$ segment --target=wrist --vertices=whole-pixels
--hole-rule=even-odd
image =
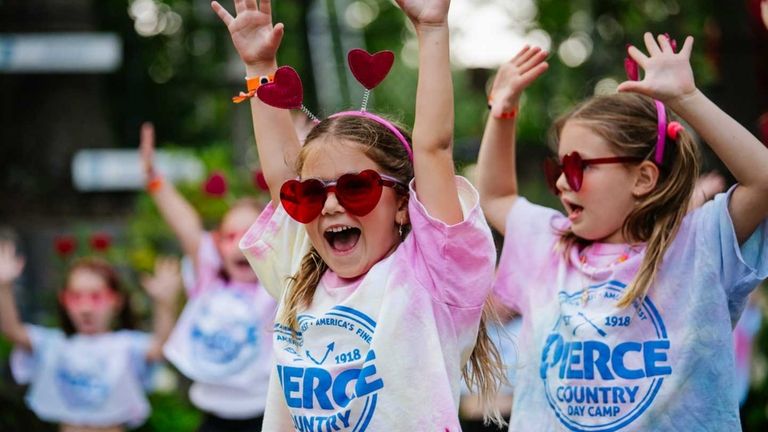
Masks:
[[[694,87],[691,91],[680,94],[671,98],[665,102],[672,110],[677,112],[685,110],[688,106],[694,106],[699,103],[698,99],[704,96],[702,92],[698,88]]]
[[[268,61],[262,61],[251,63],[246,63],[246,77],[252,77],[271,74],[274,73],[277,68],[276,58]]]

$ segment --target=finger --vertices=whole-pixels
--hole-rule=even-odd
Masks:
[[[521,75],[521,80],[524,87],[528,86],[548,69],[548,63],[544,62],[538,64],[531,69],[525,73]]]
[[[662,52],[671,52],[675,51],[672,48],[670,41],[669,36],[668,36],[664,34],[660,34],[657,36],[657,40]]]
[[[218,2],[214,1],[210,4],[212,8],[217,15],[227,27],[234,21],[234,19],[225,8],[223,8]]]
[[[629,46],[627,50],[627,54],[641,66],[644,70],[650,58],[644,54],[644,53],[634,46]]]
[[[519,58],[525,54],[531,48],[530,45],[527,44],[523,46],[520,51],[519,50],[511,60],[510,58],[510,62],[514,62],[513,63]]]
[[[533,68],[539,65],[547,59],[548,53],[545,51],[541,51],[537,53],[526,62],[519,67],[520,75],[524,74]]]
[[[644,35],[644,40],[646,47],[648,51],[651,56],[660,54],[661,50],[650,32],[646,32]]]
[[[533,57],[538,53],[542,51],[540,47],[532,47],[532,48],[528,50],[522,55],[514,61],[514,64],[519,66],[523,64],[529,60]]]
[[[258,7],[259,9],[262,13],[271,15],[271,1],[269,0],[259,0],[259,4]]]
[[[245,10],[247,9],[246,0],[234,0],[235,10],[237,14],[239,14]]]
[[[26,262],[24,257],[18,257],[16,261],[16,272],[17,274],[21,274],[25,265]]]
[[[649,95],[649,93],[644,85],[643,81],[623,81],[617,88],[617,92],[628,92]]]
[[[683,45],[679,53],[685,56],[685,58],[690,58],[692,51],[694,40],[695,39],[691,36],[687,36]]]
[[[271,42],[274,46],[279,47],[280,44],[284,34],[284,25],[281,23],[277,23],[273,28],[272,34],[271,37]]]

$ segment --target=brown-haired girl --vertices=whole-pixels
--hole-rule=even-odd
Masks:
[[[88,430],[94,432],[117,432],[140,425],[149,415],[150,407],[144,394],[151,363],[162,359],[162,346],[173,326],[177,294],[181,287],[178,260],[158,259],[154,276],[145,278],[142,285],[153,300],[154,328],[151,334],[133,330],[127,295],[122,289],[115,268],[107,261],[97,258],[83,258],[73,263],[67,273],[65,286],[57,296],[63,316],[63,330],[49,328],[22,323],[15,305],[12,283],[21,273],[25,262],[16,255],[15,246],[9,242],[0,242],[0,331],[16,346],[11,358],[11,369],[17,382],[30,385],[26,398],[28,406],[42,420],[59,423],[61,432]]]
[[[481,198],[491,224],[506,235],[494,291],[506,304],[524,316],[519,342],[521,352],[510,430],[636,431],[740,430],[732,348],[732,327],[741,314],[748,294],[768,273],[768,171],[768,149],[696,89],[689,60],[694,40],[689,36],[678,53],[668,36],[653,37],[649,32],[644,36],[648,55],[631,46],[628,53],[645,71],[644,80],[622,82],[616,94],[589,99],[558,120],[553,128],[558,161],[547,166],[547,175],[567,214],[533,204],[518,196],[514,152],[515,111],[522,90],[547,68],[544,51],[528,47],[500,70],[493,89],[493,109],[484,136],[479,164]],[[697,209],[688,211],[699,169],[698,151],[691,134],[671,117],[672,111],[686,121],[725,163],[739,183]]]
[[[319,430],[392,431],[459,431],[458,406],[462,370],[469,361],[473,378],[490,394],[495,381],[493,366],[498,366],[498,355],[490,346],[484,332],[477,338],[484,304],[490,290],[493,274],[494,250],[490,232],[480,210],[476,191],[465,179],[455,176],[452,156],[453,98],[448,52],[447,0],[397,1],[415,26],[421,48],[415,123],[412,138],[389,120],[365,111],[344,111],[318,123],[301,147],[287,111],[275,109],[254,97],[251,104],[259,155],[273,199],[240,243],[264,286],[280,301],[273,334],[275,363],[272,373],[264,424],[268,431]],[[277,48],[283,33],[282,24],[272,25],[270,1],[235,1],[236,18],[214,1],[214,8],[227,27],[250,77],[275,73]]]

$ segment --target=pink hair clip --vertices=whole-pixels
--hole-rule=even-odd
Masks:
[[[678,136],[679,133],[684,130],[684,128],[680,123],[676,121],[671,121],[667,127],[667,136],[673,140],[677,140]]]
[[[372,54],[362,49],[351,49],[347,55],[348,65],[354,77],[365,89],[363,97],[361,111],[345,111],[334,114],[329,117],[350,116],[365,117],[382,125],[392,132],[404,146],[411,160],[413,160],[411,147],[407,140],[392,123],[381,117],[367,112],[367,106],[371,90],[381,83],[389,73],[394,63],[394,53],[390,51],[382,51]],[[303,89],[300,77],[294,69],[288,66],[282,66],[275,72],[273,81],[259,86],[256,90],[256,94],[261,101],[273,107],[285,109],[298,109],[305,113],[314,122],[318,124],[320,120],[303,105]]]

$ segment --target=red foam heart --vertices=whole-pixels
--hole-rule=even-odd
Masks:
[[[277,69],[274,75],[274,82],[261,85],[257,90],[257,95],[261,101],[273,107],[285,109],[297,109],[301,108],[303,100],[303,89],[300,77],[294,69],[288,66],[284,66]]]
[[[394,53],[391,51],[381,51],[374,54],[373,55],[362,49],[351,49],[348,54],[348,61],[350,69],[355,78],[367,89],[370,90],[377,86],[386,76],[389,72],[394,62]]]

